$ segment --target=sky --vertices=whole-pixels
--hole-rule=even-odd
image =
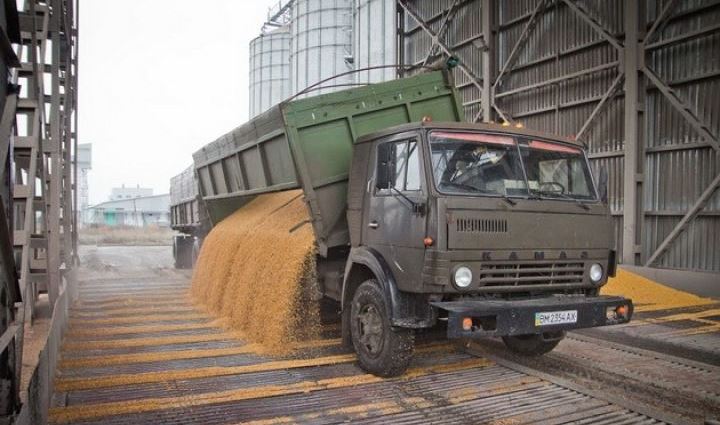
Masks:
[[[276,0],[139,0],[90,0],[81,2],[80,19],[78,142],[92,144],[92,170],[89,175],[90,204],[106,201],[112,187],[140,185],[153,188],[156,194],[169,192],[169,179],[192,164],[192,153],[248,119],[248,44],[259,34],[269,6],[276,4]]]

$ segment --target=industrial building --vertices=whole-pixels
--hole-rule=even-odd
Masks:
[[[138,195],[137,188],[132,196],[127,190],[122,191],[121,195],[114,191],[115,199],[90,206],[84,210],[85,222],[86,226],[104,226],[113,227],[122,226],[139,227],[158,226],[165,227],[169,226],[170,194],[153,195],[150,188],[150,195]]]
[[[139,184],[134,187],[126,187],[124,184],[120,187],[116,187],[111,189],[111,193],[108,200],[112,201],[130,199],[142,197],[153,196],[153,188],[142,188]]]
[[[290,33],[290,86],[292,96],[338,73],[371,68],[324,82],[310,91],[323,92],[410,75],[453,58],[457,63],[453,73],[468,121],[507,123],[578,139],[588,147],[593,170],[609,174],[609,203],[615,223],[616,248],[622,265],[673,285],[695,287],[720,283],[720,178],[718,160],[720,125],[718,95],[720,60],[717,5],[711,1],[542,1],[368,0],[342,1],[297,0],[284,2],[269,14],[268,22]],[[250,64],[267,55],[274,55],[277,66],[286,59],[271,45],[252,45]],[[260,92],[276,93],[269,85],[289,85],[251,73],[252,87],[263,87]],[[251,118],[281,99],[275,97],[261,107],[251,106]]]

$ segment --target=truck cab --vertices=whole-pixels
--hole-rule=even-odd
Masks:
[[[615,272],[616,263],[612,224],[602,191],[598,191],[584,149],[576,142],[541,133],[498,125],[432,122],[430,115],[421,122],[394,127],[359,138],[354,145],[348,187],[348,223],[351,245],[345,272],[342,293],[344,337],[353,344],[363,368],[381,375],[394,375],[405,369],[412,352],[413,329],[433,327],[440,321],[446,322],[448,338],[502,337],[508,348],[523,355],[540,355],[553,349],[568,330],[629,322],[633,302],[621,297],[600,296],[599,290]]]

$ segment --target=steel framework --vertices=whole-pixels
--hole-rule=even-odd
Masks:
[[[28,0],[20,16],[21,41],[18,52],[22,62],[15,76],[17,83],[26,89],[18,101],[17,114],[17,132],[14,147],[16,161],[16,180],[14,193],[17,215],[15,234],[15,246],[20,253],[20,285],[24,295],[26,318],[32,320],[34,312],[34,303],[39,293],[47,290],[51,308],[56,300],[63,273],[71,268],[74,255],[75,218],[73,200],[73,152],[76,144],[75,121],[77,63],[76,56],[76,30],[74,20],[74,3],[61,0],[42,1]]]
[[[18,408],[25,322],[31,324],[36,315],[35,304],[41,292],[47,292],[50,311],[55,307],[63,277],[73,266],[76,243],[73,154],[76,148],[77,48],[76,0],[26,0],[22,10],[16,13],[14,1],[4,1],[7,28],[0,40],[4,66],[11,71],[0,120],[0,136],[4,190],[0,202],[0,257],[3,267],[2,310],[2,334],[0,338],[0,353],[4,363],[0,372],[0,422],[16,413]]]
[[[261,33],[265,34],[272,30],[289,24],[291,19],[291,9],[295,0],[278,0],[277,3],[272,6],[268,9],[267,18],[261,29]]]
[[[715,1],[679,2],[675,0],[434,0],[398,0],[398,64],[423,65],[442,56],[455,56],[461,61],[455,74],[469,120],[523,122],[526,126],[575,137],[587,144],[594,166],[609,168],[610,206],[616,221],[618,247],[624,264],[702,271],[720,272],[720,144],[720,103],[720,63],[713,59],[692,68],[689,58],[720,58],[720,4]]]

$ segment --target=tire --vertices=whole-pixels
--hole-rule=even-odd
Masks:
[[[401,375],[407,368],[412,358],[414,347],[414,333],[411,329],[393,328],[390,323],[388,315],[388,306],[384,294],[376,280],[372,279],[364,282],[358,287],[353,296],[350,314],[350,328],[353,347],[358,357],[358,361],[361,368],[368,372],[381,377],[391,377]]]
[[[565,336],[565,332],[557,332],[553,333],[536,334],[513,336],[506,336],[502,337],[505,346],[512,352],[519,355],[529,357],[536,357],[541,356],[553,350]]]
[[[174,266],[176,269],[180,269],[181,265],[179,253],[180,249],[179,244],[179,237],[175,236],[173,239],[173,252]]]
[[[192,266],[191,262],[192,248],[192,239],[187,236],[177,236],[174,238],[173,249],[174,265],[176,269],[186,269]]]

